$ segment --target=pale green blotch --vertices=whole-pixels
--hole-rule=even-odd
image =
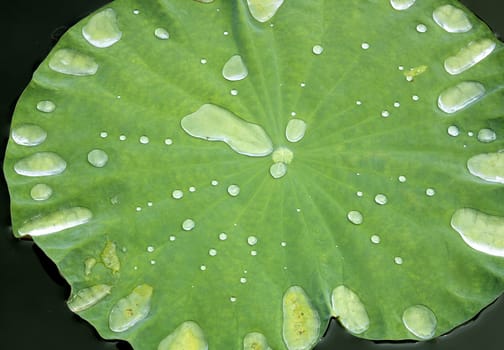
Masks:
[[[484,86],[481,83],[472,81],[465,81],[459,83],[456,85],[445,90],[439,95],[438,102],[438,106],[444,113],[452,114],[476,102],[483,97],[486,91]]]
[[[470,42],[467,46],[463,48],[455,55],[447,58],[444,63],[445,70],[452,75],[457,75],[469,69],[483,60],[492,53],[496,46],[495,42],[489,39],[482,39]]]
[[[245,79],[248,75],[248,71],[245,65],[241,56],[239,55],[234,55],[227,61],[223,67],[222,72],[223,77],[230,81],[237,81]]]
[[[443,5],[437,8],[433,11],[433,18],[436,23],[442,28],[446,31],[450,33],[460,33],[467,32],[472,29],[472,25],[464,11],[452,5],[446,4],[448,5]]]
[[[286,128],[285,135],[288,141],[294,143],[300,141],[304,136],[307,128],[306,124],[303,120],[299,119],[291,119],[288,123]]]
[[[204,334],[198,324],[192,321],[186,321],[180,325],[169,335],[160,342],[158,346],[158,350],[208,350],[208,345],[205,339]]]
[[[233,150],[240,154],[250,156],[257,157],[269,155],[273,149],[272,143],[269,137],[260,125],[247,122],[225,109],[212,104],[205,104],[195,112],[184,117],[181,122],[182,127],[186,133],[194,137],[204,139],[210,141],[222,141],[229,145]]]
[[[53,70],[62,74],[78,76],[87,76],[96,74],[98,69],[98,65],[93,58],[72,49],[58,49],[52,56],[49,61],[49,67]]]
[[[279,147],[273,152],[272,157],[273,162],[278,163],[276,162],[281,162],[286,164],[290,164],[293,160],[294,156],[293,152],[289,149],[285,147]]]
[[[12,138],[16,144],[24,146],[35,146],[39,145],[44,142],[47,136],[47,132],[43,129],[37,125],[31,124],[23,124],[12,129],[11,135]]]
[[[504,257],[504,217],[492,216],[477,210],[469,208],[463,208],[457,210],[453,215],[451,221],[452,228],[458,232],[466,244],[477,251],[494,256]]]
[[[30,195],[33,200],[38,201],[43,201],[48,199],[52,196],[53,192],[52,188],[46,184],[35,184],[30,191]]]
[[[337,317],[340,323],[350,332],[356,334],[360,334],[366,331],[369,327],[370,321],[365,307],[357,294],[349,288],[343,285],[341,285],[334,289],[332,293],[331,300],[332,313],[334,317]]]
[[[37,152],[18,161],[14,164],[14,169],[17,174],[30,177],[49,176],[60,174],[66,169],[66,163],[58,154],[51,152]]]
[[[318,313],[313,307],[308,297],[303,289],[299,286],[291,286],[285,293],[283,297],[283,327],[282,329],[284,342],[289,350],[304,350],[309,349],[319,340],[320,320]]]
[[[109,294],[112,287],[108,285],[104,284],[99,284],[86,288],[82,289],[77,292],[71,297],[67,303],[70,310],[74,312],[80,312],[85,310],[95,305],[96,304]]]
[[[471,174],[489,182],[500,183],[504,184],[504,152],[499,152],[495,153],[491,153],[481,154],[471,157],[466,164],[468,169]]]
[[[272,350],[269,345],[266,338],[263,334],[257,332],[253,332],[248,334],[244,337],[243,344],[243,350]]]
[[[248,7],[251,14],[257,21],[261,22],[265,22],[272,18],[276,13],[282,4],[283,4],[284,0],[247,0]]]
[[[98,48],[107,48],[118,42],[122,38],[122,33],[119,28],[117,22],[117,17],[115,11],[110,8],[102,11],[92,16],[86,25],[82,29],[82,35],[90,44]]]
[[[390,3],[392,7],[396,10],[406,10],[412,6],[415,2],[417,0],[390,0]]]
[[[413,81],[415,77],[416,77],[424,73],[428,70],[428,66],[424,65],[422,65],[420,66],[411,68],[403,73],[408,81]]]
[[[92,214],[90,210],[82,207],[71,207],[73,208],[62,209],[45,215],[37,216],[29,220],[19,228],[18,233],[19,236],[31,236],[31,237],[48,235],[60,232],[64,230],[85,224],[92,218]]]
[[[117,333],[126,331],[145,319],[148,315],[150,311],[151,297],[152,297],[153,289],[150,285],[143,284],[134,288],[130,294],[119,300],[112,308],[109,314],[109,327],[112,331]]]
[[[415,305],[407,308],[403,313],[402,320],[405,327],[413,334],[417,337],[423,340],[431,339],[434,336],[437,324],[437,320],[435,314],[427,307],[423,305]]]
[[[88,154],[87,158],[89,163],[93,166],[99,168],[103,167],[107,164],[108,160],[108,156],[106,152],[100,149],[95,149],[91,151]]]
[[[120,269],[120,261],[117,255],[116,246],[112,241],[107,241],[103,250],[101,253],[100,257],[102,261],[106,268],[110,269],[113,273],[117,273]]]
[[[84,272],[86,276],[88,276],[92,273],[92,269],[93,269],[97,262],[96,258],[90,257],[84,261]]]

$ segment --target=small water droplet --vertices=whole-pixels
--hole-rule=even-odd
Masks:
[[[291,119],[288,123],[286,128],[285,135],[288,141],[294,143],[299,141],[304,137],[306,130],[307,126],[306,124],[303,120],[299,119]]]
[[[202,58],[200,61],[201,64],[207,64],[207,62],[208,62],[206,58]]]
[[[360,106],[361,104],[362,106],[362,101],[358,100],[356,101],[356,105]]]
[[[216,256],[217,254],[217,250],[212,248],[213,249],[209,249],[209,255],[212,256]]]
[[[459,136],[460,132],[459,128],[457,126],[453,125],[452,125],[448,127],[447,132],[450,136],[455,137]]]
[[[212,180],[211,183],[212,186],[216,186],[220,183],[216,180]]]
[[[140,10],[136,9],[135,9],[132,11],[134,15],[136,15],[140,14]]]
[[[182,190],[177,189],[172,192],[172,197],[175,199],[179,199],[183,198],[184,194]]]
[[[171,241],[172,242],[176,240],[176,236],[172,235],[169,237],[170,242]]]
[[[155,29],[154,34],[158,39],[165,40],[169,39],[170,36],[168,31],[164,28],[163,28],[160,27]]]
[[[200,268],[201,271],[206,271],[207,269],[206,265],[201,265]]]
[[[169,138],[167,138],[164,140],[164,144],[167,145],[171,145],[173,144],[173,140]]]
[[[407,179],[405,176],[402,175],[398,177],[399,182],[404,183],[408,180]]]
[[[228,36],[229,34],[229,32],[228,31],[224,31],[223,34],[224,36]]]
[[[399,108],[400,107],[400,103],[398,102],[394,102],[393,106],[396,108]]]
[[[191,231],[195,227],[195,223],[194,220],[190,219],[187,219],[183,221],[182,226],[183,230],[187,231]]]
[[[384,205],[387,204],[388,200],[387,196],[383,194],[377,194],[374,199],[375,202],[380,205]]]
[[[305,86],[306,88],[306,83],[302,82],[301,84],[300,82],[300,87],[304,88]]]
[[[468,45],[463,48],[455,55],[447,58],[444,63],[445,70],[452,75],[457,75],[469,69],[483,60],[493,52],[496,46],[495,42],[489,39],[482,39],[470,42]]]
[[[438,105],[441,110],[448,114],[452,114],[476,102],[483,97],[486,91],[484,86],[480,83],[471,81],[465,81],[447,89],[440,94],[438,100]]]
[[[427,196],[431,197],[435,195],[436,193],[435,189],[431,188],[427,188],[425,192]]]
[[[379,244],[381,241],[381,239],[379,235],[372,235],[370,239],[372,243],[377,244]]]
[[[233,96],[237,96],[239,93],[240,92],[236,89],[232,89],[231,91],[230,89],[230,94]]]
[[[228,195],[235,197],[239,195],[240,191],[240,187],[237,185],[233,185],[235,184],[231,185],[227,188]]]
[[[196,187],[192,186],[191,185],[188,189],[188,191],[192,193],[196,192]]]
[[[389,117],[390,116],[390,112],[386,110],[385,110],[381,112],[381,116],[385,118]]]
[[[49,186],[45,184],[37,184],[32,187],[32,188],[30,192],[30,195],[33,200],[39,201],[43,201],[48,199],[52,196],[53,192],[52,188]]]
[[[148,246],[147,248],[147,252],[151,253],[154,252],[155,248],[152,246]]]
[[[256,236],[249,236],[247,239],[247,243],[251,246],[253,246],[257,244],[258,240]]]
[[[413,95],[412,98],[412,100],[416,102],[417,101],[419,101],[420,97],[417,95]]]
[[[86,25],[82,29],[82,35],[90,44],[98,48],[106,48],[111,46],[118,42],[122,38],[122,33],[119,29],[117,22],[117,17],[115,11],[109,8],[97,13],[91,17]]]
[[[56,108],[56,107],[55,103],[49,100],[42,100],[44,101],[39,101],[36,106],[37,110],[41,112],[48,113],[52,113]]]
[[[363,223],[363,215],[358,211],[353,210],[353,211],[348,212],[347,217],[350,222],[356,225],[359,225]]]
[[[108,157],[107,153],[102,150],[98,149],[93,149],[95,150],[90,151],[87,156],[87,159],[90,164],[95,167],[100,168],[104,167],[107,163],[108,161]]]
[[[315,45],[314,47],[313,45],[312,51],[315,55],[319,55],[323,53],[324,49],[321,45]]]
[[[237,81],[245,79],[248,75],[248,71],[245,65],[241,56],[239,55],[234,55],[226,62],[222,70],[222,74],[224,78],[230,81]]]
[[[124,141],[128,138],[124,135],[120,135],[119,138],[120,141]]]
[[[237,300],[237,298],[233,296],[231,296],[229,300],[233,303],[235,303]]]
[[[148,137],[144,135],[145,136],[141,136],[139,139],[139,142],[142,144],[148,144],[150,141],[149,137]]]
[[[66,163],[58,154],[51,152],[37,152],[18,161],[14,164],[14,169],[17,174],[30,177],[49,176],[60,174],[66,170]]]
[[[228,236],[226,233],[223,232],[219,234],[219,240],[223,241],[227,240]]]
[[[366,42],[364,42],[361,44],[361,48],[365,50],[368,50],[370,48],[370,44]]]
[[[447,5],[443,5],[435,9],[433,13],[433,18],[436,23],[442,28],[446,31],[450,33],[460,33],[467,32],[472,29],[472,25],[464,11],[452,5],[448,4]]]
[[[281,246],[284,247],[288,246],[287,245],[287,242],[283,241],[282,243],[281,241]]]
[[[486,128],[484,129],[479,130],[477,138],[480,142],[485,143],[490,143],[496,140],[497,136],[495,132],[495,131]]]
[[[96,74],[99,66],[92,57],[86,55],[72,49],[59,49],[53,53],[49,61],[49,66],[53,71],[68,75],[79,76],[87,76]]]
[[[400,11],[409,9],[415,2],[417,0],[390,0],[390,3],[392,7],[396,10],[400,10]]]
[[[250,253],[251,256],[257,256],[257,251],[256,250],[252,250]]]
[[[273,178],[277,179],[281,178],[286,175],[287,171],[287,166],[285,163],[281,162],[277,162],[270,166],[270,174]]]
[[[19,145],[26,146],[37,146],[44,142],[47,136],[47,132],[37,125],[31,124],[22,124],[12,129],[11,136],[15,143]]]
[[[423,305],[415,305],[407,308],[404,312],[402,316],[402,320],[405,327],[413,334],[417,337],[425,340],[430,339],[434,336],[437,325],[437,320],[434,314],[430,309]]]
[[[363,197],[364,193],[361,191],[357,191],[356,194],[358,197]]]
[[[426,25],[424,24],[418,24],[416,27],[417,32],[422,33],[428,32],[427,31],[428,29]]]
[[[469,137],[473,137],[474,135],[475,134],[471,131],[468,131],[467,134]]]
[[[102,132],[100,132],[100,137],[103,138],[107,138],[108,137],[108,133],[104,131]]]
[[[248,280],[244,277],[241,277],[240,279],[240,283],[245,284],[247,281]]]
[[[401,265],[403,264],[403,260],[402,258],[398,256],[399,257],[395,257],[394,260],[394,261],[397,265]]]

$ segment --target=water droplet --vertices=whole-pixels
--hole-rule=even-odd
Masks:
[[[311,349],[319,339],[320,321],[319,315],[312,305],[305,291],[300,286],[292,286],[284,294],[282,303],[283,309],[283,324],[282,331],[284,341],[288,349]]]
[[[402,316],[402,320],[405,327],[413,334],[417,337],[421,339],[430,339],[434,336],[437,324],[437,320],[434,314],[430,309],[423,305],[415,305],[407,308],[404,312]]]
[[[164,144],[167,145],[171,145],[173,144],[173,140],[169,138],[167,138],[164,140]]]
[[[357,191],[356,194],[358,197],[363,197],[364,193],[361,191]]]
[[[154,252],[155,248],[152,246],[148,246],[147,248],[147,252],[151,253]]]
[[[471,174],[489,182],[498,183],[504,184],[504,152],[498,152],[496,153],[489,153],[476,155],[470,158],[467,163],[467,168]]]
[[[107,48],[118,42],[122,38],[122,34],[117,24],[117,17],[115,12],[112,8],[108,8],[92,16],[86,25],[82,29],[82,35],[90,44],[98,48]]]
[[[148,137],[144,135],[139,138],[139,142],[142,144],[148,144],[150,141],[149,137]]]
[[[372,243],[377,244],[379,244],[381,241],[381,239],[379,235],[372,235],[370,239]]]
[[[417,101],[419,101],[420,97],[417,95],[413,95],[412,98],[412,100],[416,102]]]
[[[247,239],[247,243],[251,246],[253,246],[257,244],[258,240],[256,236],[249,236]]]
[[[247,0],[248,7],[251,14],[257,21],[261,22],[265,22],[272,18],[276,13],[282,4],[283,4],[284,0]]]
[[[152,287],[146,284],[142,284],[133,289],[131,293],[117,302],[112,308],[109,314],[109,328],[115,333],[123,332],[131,328],[143,320],[148,316],[150,309],[150,305],[153,289]]]
[[[53,191],[51,187],[45,184],[37,184],[32,187],[32,188],[30,192],[30,195],[33,200],[39,201],[43,201],[49,199],[52,195]]]
[[[217,254],[217,250],[212,248],[213,249],[209,249],[209,255],[212,256],[216,256]]]
[[[200,61],[201,64],[207,64],[208,61],[206,60],[208,59],[202,58]]]
[[[398,265],[402,265],[403,264],[403,260],[402,257],[398,257],[400,256],[394,258],[394,262]]]
[[[389,117],[390,116],[390,112],[386,110],[385,110],[381,112],[381,116],[385,118]]]
[[[24,146],[35,146],[39,145],[44,142],[47,136],[47,132],[37,125],[31,124],[23,124],[13,128],[11,134],[12,138],[16,144]]]
[[[169,237],[170,242],[171,241],[172,242],[176,240],[176,236],[172,235]]]
[[[82,207],[71,207],[73,208],[62,209],[48,214],[35,216],[23,224],[18,231],[19,236],[31,236],[31,237],[47,235],[57,233],[67,229],[82,225],[91,220],[92,214],[90,210]]]
[[[366,331],[369,327],[369,318],[365,307],[357,294],[349,288],[344,285],[341,285],[334,289],[332,293],[331,300],[332,313],[334,317],[337,317],[339,322],[348,330],[352,333],[356,334],[360,334]]]
[[[427,31],[428,29],[426,25],[424,24],[418,24],[416,27],[417,32],[422,33],[428,32]]]
[[[96,304],[109,294],[112,287],[108,285],[104,284],[99,284],[86,288],[82,289],[78,291],[68,300],[67,304],[70,310],[76,313],[88,309]]]
[[[38,152],[24,158],[16,162],[14,166],[14,171],[20,175],[31,177],[59,175],[66,169],[66,163],[58,154],[51,152]]]
[[[128,138],[124,135],[120,135],[119,138],[120,141],[124,141]]]
[[[228,31],[224,31],[223,34],[224,36],[228,36],[229,34],[229,32]]]
[[[405,176],[402,175],[398,177],[399,182],[404,183],[408,180],[407,179]]]
[[[39,101],[36,106],[37,110],[41,112],[48,113],[52,113],[56,108],[56,107],[55,103],[49,100],[45,100],[43,101]]]
[[[205,104],[197,111],[184,117],[181,122],[182,127],[186,133],[194,137],[212,141],[222,141],[228,144],[237,153],[249,156],[262,156],[269,155],[273,150],[272,142],[264,130],[259,125],[247,122],[227,110],[212,104]]]
[[[136,209],[134,209],[138,212],[139,212],[143,209],[140,207],[136,207]]]
[[[492,53],[496,46],[495,42],[489,39],[482,39],[470,42],[467,46],[463,48],[455,55],[447,58],[444,63],[445,70],[452,75],[457,75],[469,69],[484,59]]]
[[[200,268],[201,271],[206,271],[207,269],[206,265],[201,265]]]
[[[270,174],[273,178],[278,179],[286,175],[287,171],[287,166],[285,163],[281,162],[277,162],[270,166]]]
[[[299,119],[292,119],[288,122],[285,133],[286,137],[289,142],[297,142],[299,141],[304,137],[305,133],[307,127],[305,122],[303,120]]]
[[[313,45],[312,51],[315,55],[319,55],[323,53],[324,49],[321,45],[315,45],[314,47]]]
[[[363,215],[358,211],[352,210],[354,211],[350,211],[347,215],[348,220],[352,223],[356,225],[359,225],[363,223]]]
[[[172,197],[175,199],[179,199],[183,198],[184,194],[182,190],[177,190],[179,189],[172,191]]]
[[[133,12],[134,15],[136,15],[140,14],[140,10],[136,9],[134,9]]]
[[[67,75],[82,76],[95,75],[98,69],[98,65],[94,59],[75,50],[69,49],[60,49],[55,51],[49,61],[49,66],[52,70]]]
[[[219,182],[216,180],[212,180],[211,183],[212,186],[218,186]]]
[[[356,103],[356,105],[361,106],[362,105],[362,101],[358,100],[354,103]]]
[[[306,83],[302,82],[301,84],[300,82],[300,87],[304,88],[305,86],[306,88]]]
[[[382,194],[377,194],[374,199],[375,202],[380,205],[385,205],[388,201],[388,199],[386,195]]]
[[[481,129],[478,133],[477,137],[480,142],[486,143],[490,143],[496,140],[497,136],[494,130],[488,129],[484,128],[486,129]]]
[[[286,247],[287,246],[287,242],[283,241],[282,240],[281,245],[282,247]]]
[[[164,28],[163,28],[160,27],[155,29],[154,34],[158,39],[165,40],[169,39],[170,36],[168,31]]]
[[[182,349],[201,350],[207,350],[208,346],[203,333],[199,325],[192,321],[186,321],[180,325],[169,335],[160,342],[157,348],[159,350],[178,350]],[[205,0],[207,1],[197,0],[201,2],[210,2],[214,0]]]
[[[365,42],[364,41],[361,45],[361,48],[365,50],[368,50],[370,47],[369,43]]]
[[[392,7],[396,10],[406,10],[412,6],[415,2],[417,0],[390,0],[390,3]]]
[[[231,91],[230,89],[230,94],[233,96],[237,96],[239,93],[240,92],[236,89],[232,89]]]
[[[193,193],[196,192],[196,187],[192,186],[191,186],[188,188],[189,192]]]
[[[187,231],[191,231],[195,227],[195,223],[194,220],[190,219],[187,219],[183,221],[182,226],[183,230]]]
[[[240,279],[240,283],[245,284],[247,281],[248,280],[244,277],[241,277]]]
[[[94,149],[88,153],[87,159],[90,164],[95,167],[100,168],[104,167],[107,163],[108,161],[108,157],[107,153],[102,150],[98,149]]]
[[[235,303],[237,300],[237,298],[233,296],[231,296],[229,300],[233,303]]]
[[[223,232],[219,234],[219,240],[223,241],[227,240],[228,237],[226,233]]]
[[[243,344],[243,350],[271,350],[271,348],[268,343],[267,340],[263,334],[254,332],[248,334],[244,337]]]
[[[447,131],[450,136],[455,137],[459,136],[460,132],[459,128],[457,126],[453,125],[452,125],[448,127]]]
[[[436,191],[432,188],[427,188],[425,192],[427,196],[431,197],[435,195],[436,193]]]
[[[252,250],[250,253],[251,256],[257,256],[257,251],[256,250]]]
[[[227,190],[228,194],[234,197],[238,196],[240,192],[240,187],[237,185],[233,185],[235,184],[231,185],[227,188]]]
[[[504,217],[492,216],[477,210],[469,208],[463,208],[457,210],[453,215],[451,221],[452,228],[458,232],[466,244],[478,251],[493,256],[504,257]]]
[[[393,106],[396,108],[399,108],[400,107],[400,103],[398,102],[394,102]]]
[[[107,138],[108,137],[108,133],[104,131],[102,132],[100,132],[100,137],[103,138]]]
[[[226,62],[222,70],[222,74],[224,78],[230,81],[237,81],[245,79],[248,75],[248,71],[245,65],[241,56],[239,55],[234,55]]]
[[[157,264],[156,263],[156,260],[150,260],[150,264],[153,265]]]
[[[458,33],[467,32],[472,29],[472,25],[464,11],[452,5],[446,4],[448,5],[443,5],[435,9],[433,13],[433,18],[436,23],[442,28],[446,31],[450,33]]]
[[[478,101],[485,93],[485,87],[481,83],[469,81],[465,81],[447,89],[441,93],[438,99],[438,105],[440,109],[446,113],[451,114],[456,112]]]

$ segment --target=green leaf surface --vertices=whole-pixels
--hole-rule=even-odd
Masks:
[[[118,0],[71,28],[38,69],[16,108],[4,169],[11,193],[14,234],[32,238],[56,264],[73,289],[68,306],[96,327],[103,338],[128,340],[136,349],[211,348],[311,349],[321,337],[331,316],[336,316],[350,332],[366,339],[431,339],[470,319],[503,291],[504,210],[503,119],[503,47],[486,26],[456,1],[251,1],[199,1],[179,0],[144,2]]]

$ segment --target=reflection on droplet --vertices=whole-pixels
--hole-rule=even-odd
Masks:
[[[334,289],[331,296],[331,301],[332,315],[338,318],[338,320],[349,332],[356,334],[360,334],[366,331],[369,327],[370,321],[365,307],[357,294],[345,285],[341,285]]]
[[[479,130],[477,137],[478,141],[482,142],[483,143],[490,143],[496,140],[497,136],[495,132],[495,131],[486,128],[484,129]]]
[[[409,8],[414,4],[416,0],[390,0],[390,3],[393,8],[397,10],[405,10]]]
[[[154,34],[158,39],[165,40],[169,39],[170,36],[168,31],[164,28],[163,28],[160,27],[155,29]]]
[[[437,324],[437,320],[434,314],[430,309],[423,305],[415,305],[407,308],[404,312],[402,316],[402,320],[405,327],[413,334],[417,337],[421,339],[430,339],[434,336]]]
[[[35,216],[23,224],[18,231],[19,236],[31,236],[31,237],[47,235],[57,233],[67,229],[82,225],[90,221],[92,217],[91,211],[82,207],[73,207],[71,208],[63,209],[43,215]]]
[[[17,174],[30,177],[49,176],[60,174],[66,169],[66,163],[58,154],[51,152],[38,152],[24,158],[16,162],[14,166],[14,169]]]
[[[438,100],[438,105],[440,109],[446,113],[451,114],[456,112],[478,101],[486,92],[485,87],[481,83],[469,81],[465,81],[447,89],[440,94]]]
[[[52,196],[53,192],[52,188],[49,186],[45,184],[37,184],[32,187],[32,188],[30,192],[30,195],[33,200],[38,201],[43,201],[48,199]]]
[[[11,134],[12,138],[16,144],[24,146],[35,146],[39,145],[44,142],[47,136],[47,132],[43,129],[37,125],[31,124],[23,124],[13,128]]]
[[[433,18],[436,23],[442,28],[446,31],[450,33],[459,33],[466,32],[472,29],[472,25],[464,11],[452,5],[448,4],[447,5],[443,5],[435,9],[433,13]]]
[[[348,220],[352,223],[356,225],[359,225],[363,223],[363,215],[358,211],[352,210],[354,211],[350,211],[347,215]]]
[[[62,74],[78,76],[87,76],[97,74],[98,66],[94,59],[75,50],[71,49],[60,49],[55,51],[49,61],[49,67],[53,70]]]
[[[88,309],[96,304],[109,294],[112,287],[108,285],[104,284],[99,284],[86,288],[82,289],[73,294],[71,298],[66,302],[70,310],[76,313]]]
[[[240,191],[240,187],[238,185],[234,185],[234,184],[228,187],[227,191],[229,195],[235,197],[239,195]]]
[[[112,308],[109,314],[109,327],[114,333],[123,332],[131,328],[143,320],[148,316],[150,309],[150,304],[153,291],[152,287],[146,284],[142,284],[133,289],[131,293],[117,302]]]
[[[56,108],[56,107],[55,103],[49,100],[45,100],[43,101],[39,101],[36,106],[37,110],[38,110],[41,112],[48,113],[52,113]]]
[[[186,321],[180,325],[170,334],[159,343],[157,350],[179,350],[183,349],[198,350],[208,350],[208,345],[206,341],[202,330],[199,325],[192,321]],[[206,2],[212,2],[207,0]]]
[[[191,231],[195,227],[195,223],[194,220],[190,219],[187,219],[183,221],[182,226],[183,230],[187,231]]]
[[[234,55],[226,62],[222,70],[222,74],[224,78],[230,81],[237,81],[245,79],[248,75],[248,71],[245,65],[241,56],[239,55]]]
[[[465,47],[460,50],[457,54],[446,59],[444,63],[445,70],[452,75],[456,75],[461,73],[469,69],[478,63],[483,60],[492,53],[496,46],[495,42],[489,39],[479,39],[481,40],[471,42]]]
[[[117,17],[115,12],[112,8],[108,8],[92,16],[86,25],[82,29],[82,35],[90,44],[98,48],[106,48],[111,46],[120,40],[122,36],[122,32],[119,29],[117,22]]]
[[[102,150],[98,149],[94,149],[88,153],[87,159],[90,164],[95,167],[100,168],[104,167],[107,163],[108,161],[108,157],[107,153]]]
[[[248,7],[251,14],[257,21],[261,22],[265,22],[272,18],[276,13],[282,4],[283,4],[284,0],[247,0]]]
[[[289,142],[297,142],[301,140],[304,136],[307,128],[306,124],[303,120],[299,119],[292,119],[288,122],[285,133],[286,137]]]
[[[467,163],[467,167],[471,174],[489,182],[499,183],[504,184],[504,152],[498,152],[496,153],[489,153],[476,155],[470,158]]]

